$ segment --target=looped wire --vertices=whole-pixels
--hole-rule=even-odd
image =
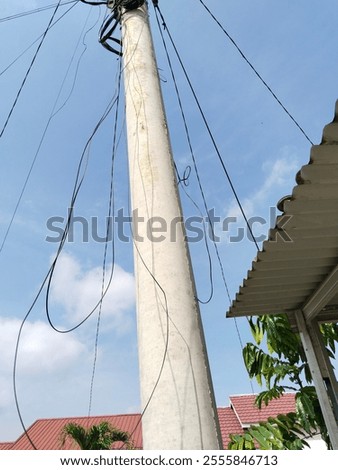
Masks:
[[[192,169],[190,165],[188,165],[185,169],[182,178],[179,176],[178,180],[178,184],[179,184],[183,183],[185,187],[189,186],[190,180],[189,182],[189,177],[190,179]]]

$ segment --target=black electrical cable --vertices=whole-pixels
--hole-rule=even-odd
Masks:
[[[42,34],[34,41],[18,56],[7,66],[0,72],[0,76],[1,76],[11,67],[30,49],[43,37],[43,34]],[[71,10],[81,1],[77,0],[75,4],[74,2],[71,7],[64,12],[56,21],[51,24],[50,29],[54,26]]]
[[[80,0],[82,3],[87,4],[93,6],[107,5],[108,3],[108,1],[107,0],[105,1],[101,1],[95,2],[84,0]]]
[[[174,162],[176,174],[177,176],[177,183],[178,185],[182,184],[186,187],[189,186],[190,179],[191,173],[191,166],[189,165],[186,167],[183,173],[183,174],[182,178],[179,173],[178,169],[175,162]]]
[[[297,121],[283,104],[272,89],[263,78],[254,66],[249,60],[240,48],[235,41],[226,30],[216,17],[211,11],[205,4],[203,0],[199,0],[202,5],[207,11],[220,28],[230,41],[235,47],[241,56],[253,71],[258,78],[277,102],[288,116],[294,123],[301,132],[310,143],[311,145],[315,145],[314,144],[307,134]],[[239,340],[242,350],[244,346],[243,343],[237,320],[235,317],[234,319],[235,326]],[[228,298],[231,305],[231,299],[228,289],[227,291]],[[253,385],[250,379],[250,385],[253,394],[254,392]],[[248,317],[245,318],[248,320]]]
[[[181,97],[172,65],[169,53],[160,24],[157,22],[166,53],[167,59],[173,80],[180,109],[183,121],[187,139],[196,175],[199,188],[202,198],[204,207],[208,220],[209,225],[211,232],[212,241],[215,249],[218,262],[221,272],[221,274],[225,289],[230,303],[231,303],[231,300],[227,281],[226,281],[224,269],[219,252],[215,238],[214,228],[213,227],[209,215],[209,210],[205,195],[202,184],[201,178],[199,172],[194,150],[193,149],[190,135],[189,131],[186,117],[183,109],[183,105]],[[212,281],[212,274],[210,274],[211,283]],[[195,202],[193,200],[193,204],[197,207]],[[210,256],[209,248],[208,250],[208,255]],[[200,209],[197,210],[201,213]],[[157,21],[159,19],[156,17]],[[189,195],[187,196],[191,199]]]
[[[114,12],[109,15],[105,19],[100,29],[99,40],[100,44],[104,47],[110,52],[112,52],[122,57],[122,51],[112,47],[108,42],[109,41],[117,44],[121,47],[121,41],[113,36],[116,29],[119,24],[119,19],[115,12]]]
[[[284,111],[297,127],[308,141],[309,141],[311,145],[315,145],[310,138],[301,126],[296,120],[277,96],[270,86],[267,83],[239,47],[235,41],[226,30],[216,17],[211,11],[205,4],[203,0],[199,0],[203,7],[204,7],[211,17],[221,29],[230,41],[235,47],[241,56],[253,71],[269,92],[281,107]]]
[[[189,146],[193,162],[203,200],[206,213],[208,214],[208,208],[200,178],[196,160],[192,147],[191,141],[183,106],[171,61],[162,30],[158,20],[157,23],[165,50],[169,66],[173,80],[183,120]],[[231,305],[231,299],[229,290],[225,275],[224,268],[217,245],[216,241],[215,241],[213,228],[209,217],[208,219],[210,228],[212,232],[213,242],[215,248],[216,254],[221,272],[221,276],[224,284],[228,300]],[[235,327],[239,340],[242,351],[243,349],[243,343],[236,318],[234,318]],[[201,214],[201,210],[185,189],[186,188],[182,188],[187,196],[192,202]],[[186,186],[187,178],[185,174],[184,177],[178,179],[179,183],[181,182]],[[207,250],[210,263],[211,259],[209,248],[207,243]],[[252,382],[251,380],[250,383],[252,393],[254,393]],[[204,226],[204,235],[206,238],[206,231]],[[212,282],[212,272],[210,276],[211,284]],[[212,285],[212,294],[213,292],[213,283]]]
[[[203,213],[197,204],[187,191],[184,186],[185,186],[184,179],[182,179],[178,184],[183,184],[182,188],[184,192],[187,197],[195,207],[199,213],[203,222],[204,242],[207,254],[208,262],[209,275],[210,291],[209,297],[204,301],[197,297],[198,302],[204,305],[208,304],[212,300],[214,293],[213,270],[211,255],[208,242],[207,232],[206,225],[204,220]],[[176,164],[175,167],[176,168]]]
[[[160,33],[166,56],[173,81],[184,126],[187,140],[196,175],[200,192],[201,194],[209,226],[211,231],[212,241],[213,242],[221,272],[222,279],[228,296],[229,301],[231,304],[231,300],[223,266],[215,238],[214,229],[210,220],[208,206],[203,188],[191,139],[181,97],[169,53],[157,14],[156,16],[158,28]],[[206,237],[206,229],[203,221],[204,234],[209,261],[209,274],[211,286],[211,293],[208,301],[200,303],[208,303],[212,298],[214,289],[213,286],[213,281],[212,266],[210,252]],[[199,208],[186,191],[185,192],[189,198],[201,213]]]
[[[123,8],[127,10],[133,10],[138,8],[142,6],[145,2],[145,0],[110,0],[108,3],[110,8],[115,11],[116,14],[119,14],[119,10],[123,9]],[[89,3],[86,0],[85,3]]]
[[[138,256],[149,275],[153,279],[154,283],[158,288],[161,292],[163,296],[163,302],[161,302],[162,308],[164,309],[166,320],[165,343],[164,348],[163,355],[159,371],[155,382],[151,392],[146,403],[134,428],[130,434],[130,437],[132,437],[140,425],[144,416],[147,411],[155,393],[162,376],[166,360],[168,353],[169,346],[170,324],[171,319],[170,319],[168,303],[167,296],[165,291],[158,281],[145,261],[135,241],[133,230],[132,223],[130,222],[130,228],[132,235],[134,249],[136,250]],[[130,207],[130,190],[129,192],[129,201],[128,205],[129,213],[129,220],[131,222]],[[123,444],[119,449],[120,451],[123,447]]]
[[[42,292],[52,268],[50,268],[43,281],[30,307],[21,323],[17,337],[15,348],[15,351],[13,363],[13,371],[12,376],[14,399],[17,413],[22,427],[25,435],[34,450],[37,450],[37,448],[32,440],[24,423],[20,407],[18,398],[17,385],[17,370],[19,347],[22,333],[24,326],[37,302]]]
[[[20,96],[35,62],[39,52],[51,27],[52,24],[61,3],[61,0],[59,1],[50,19],[47,27],[44,33],[31,62],[28,68],[15,99],[8,115],[2,129],[0,133],[0,137],[1,139],[6,129],[11,117],[18,102]]]
[[[64,334],[69,333],[77,329],[88,320],[97,309],[99,307],[101,299],[100,299],[88,314],[77,324],[71,328],[62,330],[56,327],[51,318],[49,306],[49,299],[53,276],[58,261],[67,239],[74,211],[74,207],[80,190],[83,183],[88,163],[89,153],[91,143],[95,135],[116,104],[118,98],[114,98],[108,105],[103,115],[95,127],[85,146],[79,163],[73,192],[68,211],[68,216],[59,246],[55,257],[52,263],[50,272],[47,283],[47,289],[45,305],[47,320],[52,329],[59,333],[63,333]],[[110,286],[111,278],[104,293],[105,296]],[[86,153],[88,158],[85,160]],[[82,170],[83,164],[85,168]],[[81,175],[81,170],[84,173]]]
[[[94,129],[86,144],[85,149],[82,153],[78,167],[71,204],[72,207],[68,218],[66,227],[63,234],[57,253],[34,298],[25,316],[21,323],[18,334],[15,349],[13,368],[13,390],[16,409],[23,430],[33,449],[37,450],[37,449],[32,440],[24,423],[18,399],[17,384],[17,366],[18,362],[19,346],[23,329],[25,324],[33,310],[42,293],[42,292],[46,285],[50,288],[50,284],[56,263],[60,255],[68,234],[71,217],[77,197],[84,180],[86,169],[80,177],[85,154],[87,149],[98,130],[104,121],[109,115],[113,107],[116,102],[116,98],[113,98],[108,105],[103,115]],[[77,329],[92,315],[99,305],[100,301],[99,301],[92,311],[77,325],[68,330],[58,330],[53,324],[47,311],[48,321],[51,327],[56,331],[60,333],[68,333]],[[112,278],[112,274],[104,294],[105,296],[109,288]],[[48,304],[48,290],[46,296],[46,304]]]
[[[121,18],[124,9],[129,10],[137,9],[144,4],[145,0],[111,0],[107,6],[111,10],[111,14],[106,17],[101,27],[99,37],[99,41],[102,45],[105,48],[109,51],[121,56],[122,52],[121,50],[111,46],[110,43],[112,42],[114,46],[117,44],[121,47],[121,40],[114,37],[115,31],[120,23]]]
[[[114,223],[113,225],[115,211],[114,194],[115,159],[116,155],[118,142],[117,135],[119,112],[120,95],[121,89],[122,67],[122,61],[120,60],[119,74],[118,79],[118,92],[116,105],[115,120],[113,135],[112,150],[111,169],[110,182],[107,224],[106,231],[106,238],[104,246],[104,251],[102,269],[101,297],[98,312],[95,340],[93,366],[90,387],[88,413],[88,418],[91,414],[94,384],[96,369],[98,349],[99,338],[102,309],[105,292],[106,269],[107,261],[108,243],[110,232],[112,235],[112,239],[111,243],[112,247],[112,267],[110,279],[112,279],[115,265],[115,250]]]
[[[133,243],[139,257],[142,263],[152,279],[156,285],[162,293],[164,302],[161,302],[163,308],[165,312],[166,318],[166,329],[165,344],[163,354],[163,356],[158,374],[152,390],[137,422],[134,428],[130,434],[131,438],[141,424],[143,418],[149,407],[160,381],[162,376],[168,353],[169,348],[170,330],[170,323],[172,324],[182,339],[186,346],[188,351],[189,357],[189,362],[191,366],[191,371],[193,376],[193,380],[195,384],[195,376],[192,365],[191,354],[190,348],[188,343],[181,333],[176,325],[171,318],[169,313],[169,309],[167,297],[165,291],[150,269],[142,256],[140,252],[133,236]],[[131,231],[133,234],[132,223],[131,225]],[[123,444],[119,449],[120,451],[123,447]],[[131,220],[130,213],[129,214],[129,220]],[[129,211],[130,209],[130,201],[129,203]]]
[[[18,416],[22,427],[27,438],[33,449],[37,450],[36,446],[32,440],[24,423],[22,415],[20,408],[18,397],[17,386],[17,368],[19,348],[22,333],[24,326],[37,302],[50,276],[52,271],[52,267],[51,266],[42,282],[38,291],[20,326],[17,338],[15,349],[14,359],[13,366],[13,376],[12,374],[13,382],[13,389],[15,404]],[[49,125],[49,121],[46,128],[40,144],[41,145],[46,131]],[[58,97],[55,104],[56,107]],[[59,92],[61,93],[62,86]],[[28,180],[30,172],[27,179]],[[51,119],[53,115],[51,115]]]
[[[65,107],[72,95],[74,91],[82,59],[88,48],[88,47],[85,41],[87,36],[94,28],[97,25],[101,15],[99,14],[97,19],[93,25],[87,30],[83,36],[83,39],[82,43],[84,47],[82,52],[79,58],[78,59],[76,67],[72,85],[67,97],[65,99],[62,105],[57,109],[53,115],[53,117],[54,117]],[[91,14],[91,11],[89,11],[84,28],[83,29],[81,35],[82,35]],[[77,44],[77,48],[78,47],[80,40],[82,36],[80,36],[80,38]],[[73,62],[74,57],[74,55],[72,60]]]
[[[189,146],[196,174],[206,213],[209,214],[205,196],[203,189],[195,156],[192,147],[191,140],[183,107],[175,75],[173,69],[169,53],[159,21],[156,15],[157,22],[164,47],[166,53],[167,59],[173,80],[183,120]],[[221,275],[225,288],[229,304],[231,304],[231,297],[225,275],[224,267],[220,255],[214,235],[214,231],[209,217],[208,216],[209,225],[211,229],[212,239],[221,273]],[[243,351],[243,343],[237,320],[235,317],[234,322],[240,345]],[[185,187],[188,179],[190,175],[189,171],[188,177],[184,174],[183,178],[178,177],[178,184],[183,183]],[[183,187],[185,193],[195,206],[200,213],[202,213],[200,209],[184,188]],[[250,379],[250,386],[253,394],[254,392],[252,381]],[[178,175],[178,171],[175,164],[176,171]],[[209,258],[210,260],[210,253],[208,249]]]
[[[87,23],[91,12],[89,12],[83,29],[81,33],[75,49],[69,64],[67,70],[60,88],[52,110],[49,118],[46,125],[41,138],[36,152],[31,164],[15,206],[14,210],[0,246],[0,255],[2,252],[5,244],[9,235],[9,233],[13,224],[23,196],[27,186],[40,151],[44,141],[51,122],[56,115],[66,104],[69,99],[75,85],[76,78],[79,64],[86,50],[83,51],[80,57],[78,62],[75,76],[72,89],[70,93],[64,103],[56,111],[56,107],[62,92],[65,82],[67,78],[82,36]],[[75,6],[73,5],[66,13]],[[85,33],[87,34],[89,30]]]
[[[20,13],[6,17],[0,18],[0,23],[20,18],[26,16],[44,11],[50,9],[55,8],[57,4],[53,4],[51,5],[50,5],[31,10]],[[80,0],[70,0],[59,4],[61,5],[59,6],[61,7],[70,4],[75,4],[80,2]]]
[[[198,183],[198,184],[209,224],[213,232],[213,228],[210,223],[210,219],[208,216],[208,208],[199,173],[193,148],[189,130],[185,113],[183,108],[183,104],[174,72],[172,64],[168,50],[160,24],[156,15],[158,25],[167,60],[173,81],[176,94],[184,126],[187,141],[190,153],[193,163]],[[206,228],[202,212],[184,188],[184,191],[187,196],[192,202],[199,212],[203,220],[203,226],[205,245],[207,252],[209,267],[210,293],[208,299],[205,301],[198,299],[201,304],[208,304],[213,297],[214,292],[213,275],[211,256],[206,233]],[[185,174],[183,181],[185,186],[186,186],[187,177]]]
[[[256,239],[253,233],[252,228],[245,213],[244,209],[238,195],[231,178],[229,173],[224,162],[221,154],[212,131],[193,86],[174,41],[159,6],[155,6],[156,15],[159,14],[164,28],[167,33],[171,43],[186,79],[200,113],[214,148],[220,163],[223,171],[227,179],[233,194],[243,217],[247,226],[249,232],[253,240],[258,251],[259,251],[259,247]]]

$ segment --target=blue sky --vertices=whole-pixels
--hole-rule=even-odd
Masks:
[[[0,244],[5,234],[35,155],[36,161],[0,257],[0,440],[15,439],[22,431],[14,403],[12,384],[14,347],[19,328],[48,270],[58,245],[45,240],[51,235],[46,222],[54,217],[66,217],[80,157],[87,140],[116,90],[118,59],[98,43],[98,31],[105,13],[104,8],[78,4],[49,31],[0,143]],[[266,235],[277,200],[292,191],[296,170],[308,162],[311,145],[262,84],[235,48],[196,0],[160,0],[160,6],[197,94],[233,182],[248,217],[263,217],[267,223],[256,227],[256,235]],[[320,143],[323,126],[332,120],[337,91],[338,50],[336,46],[337,4],[332,0],[296,1],[204,0],[208,6],[314,143]],[[25,324],[20,345],[18,367],[18,396],[23,419],[28,427],[37,418],[87,415],[94,353],[96,320],[95,316],[74,333],[57,335],[47,324],[44,305],[45,290]],[[112,287],[104,300],[92,408],[93,415],[140,411],[138,377],[132,244],[116,242],[115,253],[116,266]],[[100,297],[104,244],[91,240],[82,244],[79,224],[74,242],[66,244],[55,274],[51,290],[51,314],[58,328],[69,329],[88,313]],[[234,320],[224,318],[229,303],[211,245],[214,280],[214,295],[210,303],[201,307],[217,405],[227,405],[230,394],[251,393],[252,389],[242,362],[240,341]],[[171,50],[171,55],[189,127],[203,187],[209,207],[220,217],[238,216],[238,223],[232,227],[233,235],[244,225],[230,189],[183,75]],[[0,23],[2,49],[0,59],[0,130],[4,123],[36,49],[37,43],[3,73],[20,54],[44,32],[53,10],[46,11]],[[114,120],[113,113],[102,126],[92,142],[85,181],[75,208],[75,216],[99,220],[99,233],[103,234],[109,194],[111,149]],[[176,164],[180,175],[192,163],[171,78],[152,8],[151,20]],[[246,237],[236,244],[217,227],[221,240],[218,246],[230,294],[233,298],[256,253],[255,245]],[[123,116],[121,111],[118,129],[120,138],[115,167],[115,208],[128,211],[128,173]],[[207,299],[210,289],[207,254],[203,241],[190,245],[199,298]],[[46,1],[1,1],[0,18],[51,4]],[[186,191],[202,207],[196,176],[192,171]],[[184,193],[180,192],[185,215],[196,215],[196,209]],[[238,320],[241,342],[251,339],[245,320]],[[66,103],[51,121],[38,155],[37,151],[51,113]],[[64,85],[56,102],[63,80]]]

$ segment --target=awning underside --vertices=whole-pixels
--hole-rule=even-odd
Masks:
[[[301,308],[310,319],[315,317],[320,321],[337,321],[338,317],[338,149],[338,104],[333,122],[325,127],[321,144],[312,147],[309,163],[301,168],[296,177],[297,184],[292,191],[292,195],[282,203],[282,214],[277,218],[275,228],[270,230],[268,239],[263,244],[262,251],[258,252],[257,257],[226,316],[233,317],[269,314],[294,313]]]

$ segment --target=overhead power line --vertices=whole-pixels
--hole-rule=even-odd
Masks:
[[[6,129],[11,117],[18,102],[20,96],[25,85],[29,75],[33,67],[39,52],[44,42],[49,30],[50,29],[61,3],[61,0],[60,0],[56,6],[54,11],[50,19],[47,27],[43,35],[35,53],[31,62],[28,68],[15,99],[8,115],[2,129],[0,133],[0,137],[1,139]]]
[[[23,319],[20,326],[16,341],[12,375],[13,383],[13,388],[15,404],[19,419],[25,434],[33,449],[37,449],[29,434],[24,422],[21,411],[19,402],[17,386],[17,374],[19,354],[19,348],[24,327],[37,303],[40,298],[45,287],[47,291],[45,300],[47,320],[52,329],[59,333],[66,334],[76,330],[90,318],[92,314],[96,311],[102,301],[101,297],[98,302],[85,318],[76,325],[71,328],[62,330],[58,328],[54,325],[50,316],[48,306],[51,283],[57,262],[65,245],[72,217],[75,204],[84,180],[87,169],[89,154],[86,161],[85,156],[89,149],[91,143],[99,129],[110,113],[117,101],[117,98],[113,98],[109,103],[100,119],[93,130],[86,144],[79,161],[71,200],[69,205],[71,209],[67,221],[65,229],[56,254],[54,260],[40,285],[39,289]],[[111,283],[113,274],[111,273],[102,297],[106,295]]]
[[[226,36],[235,47],[241,56],[253,71],[269,92],[300,131],[311,144],[311,145],[315,145],[310,138],[301,126],[292,115],[286,107],[277,96],[270,86],[267,83],[251,62],[246,56],[240,48],[235,41],[226,30],[216,17],[211,11],[205,4],[203,0],[199,0],[202,5],[206,10],[212,18],[221,29]]]
[[[158,5],[155,5],[155,12],[159,14],[163,26],[168,36],[178,60],[181,67],[201,116],[214,148],[217,156],[221,165],[223,171],[229,184],[234,197],[242,215],[245,222],[247,226],[248,230],[257,249],[259,252],[259,247],[251,226],[233,182],[225,164],[211,128],[192,83],[181,57],[177,47],[162,13]]]
[[[78,47],[81,36],[77,44],[67,70],[63,81],[60,88],[51,113],[46,125],[38,146],[37,150],[33,159],[21,190],[13,212],[6,230],[2,240],[0,243],[0,255],[1,255],[17,213],[27,186],[40,151],[49,127],[51,122],[54,117],[65,105],[69,97],[57,111],[56,108],[67,78],[69,74],[71,66],[74,60],[76,51]],[[74,4],[57,20],[50,26],[54,26],[63,17],[76,5]],[[80,57],[79,62],[81,60],[86,48]],[[75,75],[74,82],[75,84],[76,77]],[[35,41],[36,43],[39,38]],[[4,71],[0,75],[1,76]]]
[[[43,34],[42,34],[34,40],[26,49],[22,52],[8,65],[1,71],[0,72],[0,77],[12,67],[26,52],[30,49],[42,38]],[[75,1],[56,21],[51,24],[50,29],[56,25],[63,18],[68,14],[68,12],[72,10],[80,0],[77,0],[75,4]],[[60,6],[65,5],[64,3]]]
[[[115,167],[115,160],[118,144],[118,134],[117,136],[119,115],[121,93],[122,71],[122,61],[121,59],[118,74],[116,110],[115,113],[111,162],[110,185],[107,218],[108,221],[106,229],[106,241],[105,239],[102,267],[101,297],[99,302],[97,323],[96,330],[94,350],[94,356],[92,373],[90,385],[88,415],[90,418],[93,400],[94,382],[96,373],[100,328],[104,296],[107,291],[106,284],[106,275],[107,259],[109,234],[112,233],[111,247],[112,245],[112,256],[111,273],[108,282],[108,287],[111,284],[115,267],[115,248],[114,227],[113,223],[115,210],[114,189]]]
[[[158,16],[156,15],[157,22],[164,47],[169,67],[173,80],[183,120],[189,147],[196,175],[202,198],[206,214],[209,214],[206,198],[203,188],[194,152],[192,147],[192,143],[187,125],[186,117],[183,108],[183,104],[180,95],[171,60],[162,29],[161,29]],[[231,303],[231,299],[229,290],[225,275],[225,271],[215,239],[214,229],[208,216],[208,222],[212,235],[212,239],[220,269],[222,278],[229,303],[229,306]],[[187,192],[184,187],[190,176],[190,168],[187,175],[185,173],[182,179],[179,178],[178,184],[183,183],[183,189],[187,196],[199,211],[202,214],[200,209],[195,202]],[[241,352],[243,349],[243,342],[237,319],[233,318],[241,349]],[[210,301],[212,297],[214,288],[213,283],[212,266],[210,269],[210,279],[212,288],[210,297],[208,301]],[[208,245],[206,242],[206,247],[209,259],[209,263],[211,263],[211,257]],[[250,380],[250,385],[253,395],[254,391],[252,380]],[[209,302],[200,302],[204,304]],[[204,233],[205,239],[206,237],[206,233]]]
[[[58,4],[53,4],[51,5],[50,5],[23,12],[9,16],[1,18],[0,19],[0,23],[8,21],[13,20],[26,16],[48,10],[56,7]],[[77,3],[81,0],[70,0],[59,4],[60,8],[61,7],[69,4],[76,3]]]

